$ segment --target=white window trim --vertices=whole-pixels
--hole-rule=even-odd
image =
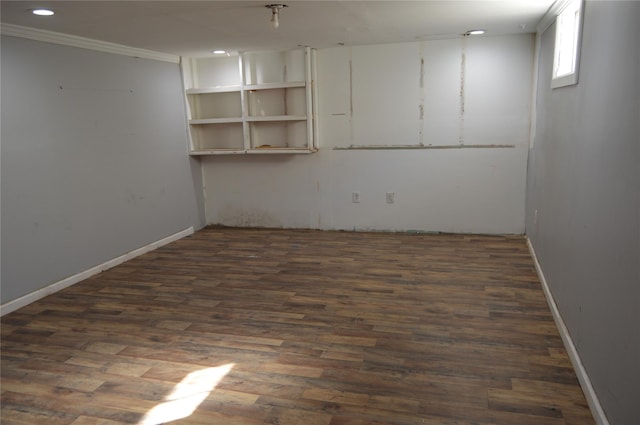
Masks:
[[[559,11],[556,17],[556,33],[554,51],[554,57],[552,73],[551,88],[557,88],[577,84],[579,71],[580,57],[580,50],[582,34],[583,10],[584,12],[583,0],[570,0],[565,3],[563,7]],[[561,23],[562,19],[567,17],[567,14],[572,14],[574,13],[578,15],[575,24],[575,32],[573,35],[573,62],[572,71],[558,76],[556,74],[561,53],[560,49],[561,41]]]

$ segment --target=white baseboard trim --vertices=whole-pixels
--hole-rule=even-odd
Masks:
[[[75,284],[88,278],[125,262],[129,260],[194,233],[193,227],[188,228],[125,254],[107,261],[101,264],[71,276],[4,304],[0,308],[0,317],[5,315],[40,299]]]
[[[561,316],[554,298],[551,292],[537,257],[533,245],[527,236],[527,244],[531,255],[545,295],[553,317],[563,342],[588,404],[597,425],[610,425],[589,378],[567,328]]]

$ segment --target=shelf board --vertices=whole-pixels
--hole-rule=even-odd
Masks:
[[[299,148],[279,147],[269,147],[267,148],[253,148],[247,150],[247,154],[309,154],[317,152],[317,149],[312,149],[304,147]]]
[[[191,88],[186,90],[186,93],[189,95],[206,94],[211,93],[237,92],[241,91],[241,86],[237,85],[232,86],[222,86],[202,88]]]
[[[271,148],[254,148],[245,150],[245,149],[237,150],[239,149],[211,149],[190,151],[190,156],[224,155],[238,155],[247,154],[251,155],[264,154],[309,154],[317,152],[317,149],[303,148],[283,148],[273,147]]]
[[[243,149],[225,149],[221,148],[219,149],[213,149],[193,150],[188,153],[192,156],[218,155],[230,155],[245,154],[247,150]]]
[[[257,116],[247,117],[246,120],[248,122],[268,122],[291,121],[304,121],[307,119],[306,116],[301,116],[283,115],[281,116]],[[243,117],[232,117],[230,118],[217,118],[195,119],[189,120],[189,125],[219,124],[236,123],[243,123]]]
[[[242,123],[243,120],[242,117],[233,117],[229,118],[215,118],[199,119],[195,119],[189,120],[189,124],[192,125],[216,124],[237,123]]]
[[[307,117],[303,115],[297,116],[299,115],[280,115],[278,116],[250,116],[245,119],[249,122],[268,122],[289,121],[306,121]]]
[[[306,85],[305,81],[299,81],[295,82],[286,82],[268,83],[245,85],[243,90],[265,90],[287,88],[298,88],[305,87]]]

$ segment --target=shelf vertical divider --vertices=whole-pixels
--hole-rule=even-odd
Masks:
[[[309,47],[304,47],[305,73],[306,118],[307,142],[307,149],[313,149],[315,145],[313,130],[313,115],[312,94],[312,83],[311,60],[311,52]]]
[[[246,77],[244,67],[244,62],[245,58],[243,53],[238,53],[238,63],[241,80],[240,94],[241,98],[241,112],[242,116],[243,138],[243,146],[245,153],[251,148],[250,130],[249,126],[248,117],[249,115],[247,94],[245,90],[246,84]]]
[[[180,59],[180,66],[182,81],[182,91],[184,98],[184,102],[186,114],[186,124],[188,140],[188,149],[190,153],[196,149],[192,132],[191,126],[189,123],[193,116],[193,112],[191,109],[191,105],[186,89],[188,87],[194,87],[196,77],[194,72],[195,62],[190,58],[182,57]]]
[[[200,87],[198,76],[198,68],[197,61],[193,58],[192,57],[189,61],[189,67],[191,84],[190,87]]]
[[[317,126],[318,103],[316,90],[317,86],[317,70],[316,66],[317,60],[316,50],[306,47],[310,55],[310,60],[307,65],[310,73],[311,73],[311,79],[307,93],[307,101],[311,106],[311,113],[307,112],[307,116],[312,118],[307,120],[307,127],[311,129],[311,135],[309,149],[314,150],[318,150],[318,124]]]

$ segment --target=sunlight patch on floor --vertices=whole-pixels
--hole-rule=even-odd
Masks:
[[[173,391],[166,397],[164,401],[153,408],[138,422],[138,425],[157,425],[172,421],[189,417],[208,396],[215,388],[218,384],[231,370],[235,364],[230,363],[222,366],[209,368],[190,373],[179,383],[175,386]]]

